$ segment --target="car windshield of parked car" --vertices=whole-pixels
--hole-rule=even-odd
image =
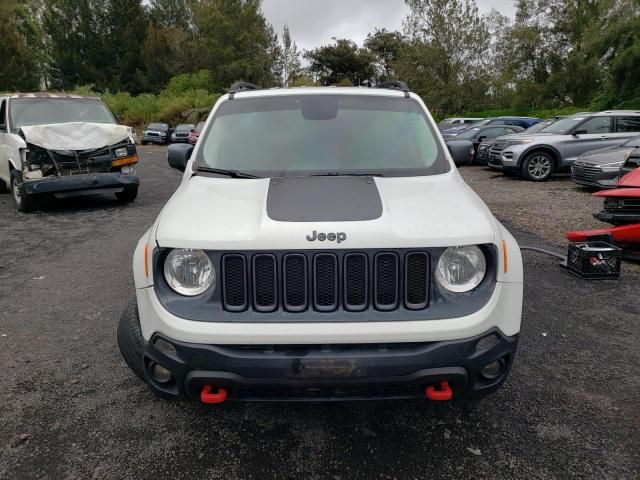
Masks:
[[[13,128],[19,128],[25,126],[79,122],[115,124],[116,120],[105,104],[100,101],[93,99],[44,98],[17,98],[11,100],[9,109],[10,121]]]
[[[568,134],[572,132],[581,122],[589,117],[583,116],[572,116],[560,119],[548,126],[544,129],[544,133],[563,134]]]
[[[470,139],[475,138],[478,134],[480,130],[480,128],[474,127],[475,128],[470,128],[465,130],[456,137],[456,139]]]
[[[471,128],[484,126],[490,123],[492,119],[491,118],[487,118],[487,119],[480,120],[472,123],[468,125],[470,129]]]
[[[450,166],[419,103],[412,99],[365,95],[320,94],[316,95],[291,95],[227,100],[219,106],[211,123],[201,136],[202,145],[195,163],[198,167],[236,170],[260,176],[289,176],[319,174],[373,174],[394,176],[432,175],[447,172]]]
[[[523,133],[537,133],[545,130],[548,126],[552,124],[554,122],[539,122],[526,129]]]
[[[176,127],[176,131],[179,132],[188,132],[194,129],[194,125],[190,124],[182,124],[184,125],[179,125]]]
[[[169,129],[169,127],[167,124],[157,123],[153,123],[148,125],[147,130],[158,131],[164,131]]]

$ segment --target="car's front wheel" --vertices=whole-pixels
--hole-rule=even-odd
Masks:
[[[13,202],[17,210],[21,212],[26,213],[31,211],[35,208],[35,204],[34,200],[27,195],[22,194],[20,190],[20,185],[22,182],[22,178],[19,172],[12,170],[11,175],[10,189],[11,191]]]
[[[554,161],[551,155],[545,152],[537,151],[529,154],[523,161],[521,173],[524,178],[531,181],[545,181],[550,177],[554,170]]]
[[[129,367],[139,378],[145,381],[144,367],[143,362],[143,354],[145,346],[145,342],[141,331],[136,300],[132,300],[127,306],[120,319],[117,330],[117,339],[119,348],[122,356]]]
[[[133,202],[136,198],[138,193],[138,189],[136,188],[134,189],[126,189],[121,192],[119,192],[115,193],[118,202],[123,203],[129,203]]]

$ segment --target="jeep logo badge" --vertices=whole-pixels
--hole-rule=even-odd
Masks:
[[[327,233],[319,233],[314,230],[311,235],[307,235],[306,239],[311,242],[316,241],[335,241],[338,243],[345,241],[347,237],[345,232]]]

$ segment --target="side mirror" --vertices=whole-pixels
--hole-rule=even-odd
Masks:
[[[581,129],[579,130],[577,130],[573,131],[572,135],[575,136],[583,134],[587,134],[587,130]]]
[[[184,144],[170,144],[167,150],[167,157],[169,166],[178,170],[184,172],[194,149],[194,145]]]
[[[480,136],[479,138],[478,136],[478,142],[482,142],[488,137],[484,136]]]

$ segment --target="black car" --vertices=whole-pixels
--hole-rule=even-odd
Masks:
[[[144,129],[142,133],[141,144],[145,145],[148,143],[161,144],[165,144],[169,143],[171,139],[171,135],[172,131],[169,125],[165,123],[151,123]]]
[[[477,155],[478,146],[482,143],[486,143],[500,136],[523,132],[524,128],[512,125],[489,125],[489,126],[469,128],[462,132],[453,139],[445,141],[447,145],[456,165],[460,165],[474,162],[480,160]]]

